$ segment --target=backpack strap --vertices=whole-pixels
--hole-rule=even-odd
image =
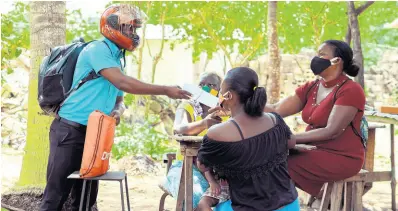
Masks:
[[[64,100],[60,105],[60,107],[64,104],[66,100],[71,94],[72,93],[78,89],[85,83],[89,81],[100,77],[99,73],[98,75],[94,70],[91,70],[89,74],[77,83],[76,87],[75,87],[66,93],[66,96]],[[108,48],[111,52],[112,55],[112,52],[108,44],[104,40],[101,42],[105,43]],[[86,46],[90,43],[96,40],[91,40],[93,41],[88,42]]]
[[[336,101],[337,99],[337,94],[341,87],[349,80],[350,80],[352,79],[348,79],[344,81],[343,82],[343,83],[337,87],[336,92],[335,90],[333,101],[333,105]]]
[[[311,85],[306,94],[304,105],[305,106],[308,100],[308,96],[312,88],[315,87],[316,83],[317,85],[319,81],[319,79],[316,79],[314,83]]]

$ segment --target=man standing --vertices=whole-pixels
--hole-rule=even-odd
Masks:
[[[177,87],[148,84],[131,77],[124,75],[121,60],[124,56],[125,50],[132,51],[136,49],[140,40],[136,30],[142,26],[145,16],[138,8],[126,5],[109,6],[101,16],[100,25],[101,34],[105,37],[103,41],[93,41],[84,48],[80,54],[76,64],[72,87],[74,87],[93,70],[100,77],[85,83],[68,97],[58,112],[59,117],[52,122],[50,129],[50,151],[47,169],[47,182],[40,210],[45,211],[61,210],[70,193],[72,198],[72,210],[78,210],[82,187],[82,181],[67,180],[67,176],[80,169],[85,139],[87,121],[91,112],[98,110],[117,119],[117,125],[124,110],[123,92],[142,95],[165,95],[174,99],[188,99],[191,94]],[[98,192],[98,182],[93,180],[90,195],[90,208],[95,204]]]

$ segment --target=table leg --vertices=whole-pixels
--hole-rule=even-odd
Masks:
[[[363,168],[368,171],[371,172],[373,172],[374,168],[374,164],[375,142],[375,136],[376,130],[375,128],[371,128],[368,132],[368,140],[365,155],[365,162]],[[365,194],[366,193],[372,188],[373,184],[372,182],[367,182],[369,183],[365,183],[363,193]]]
[[[193,169],[192,163],[193,165],[193,157],[191,156],[186,156],[185,159],[185,202],[185,211],[192,211],[193,209],[193,171],[192,167]]]
[[[179,185],[179,189],[177,198],[176,211],[182,211],[183,209],[183,205],[185,193],[185,157],[183,163],[182,167],[180,181]]]
[[[368,132],[368,140],[365,155],[365,162],[363,168],[368,171],[371,172],[373,172],[374,166],[374,161],[375,143],[375,134],[376,130],[375,128],[371,128]]]
[[[391,170],[392,178],[391,182],[392,196],[392,210],[395,211],[396,211],[396,184],[395,165],[395,149],[394,130],[394,124],[391,124],[390,126],[391,144]]]

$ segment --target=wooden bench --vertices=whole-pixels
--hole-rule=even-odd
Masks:
[[[168,154],[164,154],[163,159],[163,163],[167,164],[166,171],[166,177],[167,175],[169,170],[172,164],[172,161],[176,159],[176,153],[166,153]],[[159,184],[159,188],[164,192],[161,197],[159,204],[159,211],[164,211],[164,206],[166,197],[172,194],[164,188],[162,184]]]
[[[386,181],[391,181],[392,196],[392,210],[396,211],[396,195],[395,188],[396,190],[394,144],[394,126],[392,123],[390,132],[391,134],[391,171],[373,171],[374,163],[375,135],[375,130],[378,128],[384,128],[384,126],[376,125],[369,125],[369,136],[367,148],[365,156],[365,162],[362,170],[356,175],[350,178],[344,180],[331,183],[325,183],[323,187],[323,194],[320,209],[320,211],[324,211],[328,210],[329,202],[331,207],[331,211],[339,211],[344,200],[344,204],[343,211],[349,211],[353,210],[355,211],[363,209],[362,196],[371,189],[373,182]]]

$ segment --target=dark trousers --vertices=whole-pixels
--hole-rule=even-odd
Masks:
[[[50,129],[50,152],[48,160],[47,173],[47,181],[40,209],[42,211],[61,211],[63,206],[69,195],[71,192],[72,204],[72,210],[79,210],[79,206],[83,182],[83,180],[72,180],[66,178],[72,173],[80,169],[82,159],[86,130],[86,126],[72,126],[56,118],[52,123]],[[98,190],[98,181],[92,181],[90,197],[90,209],[96,201]],[[83,206],[85,209],[86,205],[85,200]]]

